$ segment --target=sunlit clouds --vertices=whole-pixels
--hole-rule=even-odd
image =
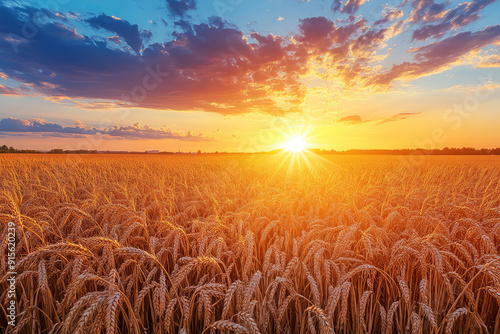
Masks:
[[[418,92],[422,100],[431,99],[430,92],[459,85],[466,86],[478,83],[477,77],[499,73],[500,59],[497,54],[500,41],[500,26],[496,19],[500,6],[492,0],[472,0],[467,2],[423,0],[392,1],[384,4],[360,0],[328,1],[323,5],[312,2],[291,3],[285,11],[272,10],[274,4],[266,1],[231,5],[223,11],[198,1],[163,0],[155,5],[162,13],[149,9],[142,11],[107,6],[90,11],[81,10],[80,4],[68,4],[56,9],[45,9],[35,2],[30,6],[8,1],[0,5],[0,93],[3,99],[17,99],[19,105],[36,97],[65,106],[66,112],[46,122],[67,126],[82,113],[90,111],[109,113],[84,121],[97,127],[100,118],[113,117],[113,125],[125,128],[135,123],[155,124],[162,114],[175,115],[181,122],[175,133],[209,133],[225,124],[236,123],[228,118],[240,117],[241,126],[225,132],[225,139],[255,134],[273,119],[282,118],[291,126],[331,127],[330,135],[339,127],[355,125],[362,137],[374,136],[371,126],[398,123],[408,126],[437,105],[421,106],[394,103],[375,112],[370,111],[376,102],[397,93],[411,97]],[[1,119],[21,119],[40,118],[35,111],[19,116],[15,107],[1,111]],[[115,118],[113,111],[123,109],[138,110],[133,119]],[[197,115],[209,120],[201,127],[192,129],[191,115]],[[259,115],[261,122],[242,125],[247,115]],[[494,112],[484,108],[482,123]],[[160,139],[179,138],[158,132]],[[497,84],[499,75],[493,75],[492,84]],[[238,142],[231,140],[230,145],[236,150]],[[143,130],[144,136],[151,137],[150,130]],[[457,103],[443,100],[438,105]],[[27,35],[27,24],[33,27]],[[271,149],[277,142],[268,145]]]

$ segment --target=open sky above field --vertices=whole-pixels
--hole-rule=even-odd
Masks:
[[[221,151],[260,151],[278,148],[292,135],[304,136],[307,146],[328,149],[371,148],[500,147],[500,121],[500,0],[455,1],[413,0],[396,1],[334,0],[184,0],[119,1],[33,0],[28,1],[2,1],[0,5],[0,143],[18,148],[47,149],[51,148],[104,150]]]

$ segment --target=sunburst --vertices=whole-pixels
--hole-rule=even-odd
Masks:
[[[284,148],[288,151],[290,152],[297,153],[302,152],[307,149],[306,147],[307,145],[303,137],[299,136],[293,136],[289,138],[289,140],[284,144]]]

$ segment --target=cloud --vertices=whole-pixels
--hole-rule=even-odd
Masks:
[[[204,137],[203,134],[194,135],[189,131],[184,135],[174,132],[167,128],[155,129],[148,126],[137,123],[131,126],[121,126],[115,125],[108,128],[100,129],[86,125],[80,121],[75,121],[73,126],[64,126],[56,123],[52,123],[42,119],[36,119],[26,120],[9,117],[0,120],[0,132],[5,134],[40,133],[47,137],[56,137],[79,138],[90,135],[98,135],[104,138],[113,139],[173,139],[187,141],[212,141],[212,138]]]
[[[231,71],[246,66],[242,71],[251,71],[248,58],[242,66],[227,66],[222,63],[225,55],[216,55],[217,46],[203,45],[205,37],[214,41],[220,46],[225,45],[226,55],[238,58],[242,52],[252,57],[250,45],[246,45],[242,33],[233,29],[206,25],[197,26],[197,33],[179,34],[177,42],[166,45],[156,45],[149,49],[144,57],[134,56],[118,50],[112,50],[87,38],[80,40],[62,38],[62,27],[48,24],[40,28],[39,32],[31,41],[19,45],[19,54],[12,53],[10,43],[0,41],[0,48],[6,51],[5,61],[7,65],[5,72],[10,73],[20,81],[29,82],[43,93],[76,98],[84,97],[120,100],[122,94],[132,95],[135,85],[141,86],[149,74],[150,85],[158,85],[157,90],[149,92],[149,98],[142,101],[142,105],[154,108],[190,109],[207,107],[212,100],[223,100],[224,96],[209,98],[212,94],[217,95],[217,88],[221,89],[221,95],[230,94],[229,90],[243,89],[244,83],[240,83],[238,87],[233,87]],[[52,91],[41,84],[49,71],[58,74],[50,80],[60,88]],[[219,66],[221,75],[227,72],[227,77],[212,78],[209,71],[214,66]],[[16,21],[8,28],[14,33],[21,33],[22,21]],[[172,72],[172,79],[168,80],[158,75],[157,67],[161,73]],[[241,41],[239,50],[231,45],[237,39]],[[194,94],[199,96],[194,103],[187,102]],[[154,81],[163,80],[161,87]],[[156,102],[162,95],[166,97],[161,100]],[[242,100],[250,97],[242,97],[243,91],[240,95]],[[148,73],[147,67],[151,69],[152,74]],[[45,45],[53,45],[48,50]],[[166,51],[171,51],[171,57]],[[206,103],[204,97],[209,99]]]
[[[85,100],[70,99],[76,109],[77,108],[87,110],[109,110],[121,108],[129,108],[132,106],[129,104],[124,102],[102,101],[97,100],[93,101]]]
[[[254,42],[247,40],[242,31],[234,28],[219,18],[211,18],[208,23],[196,24],[186,23],[182,32],[174,32],[174,39],[163,44],[155,43],[146,48],[142,54],[135,54],[122,50],[108,47],[106,40],[93,40],[87,36],[77,37],[62,25],[48,22],[38,27],[38,33],[32,38],[18,45],[18,53],[12,52],[12,44],[0,37],[0,51],[2,55],[0,70],[12,79],[31,85],[36,92],[54,98],[85,99],[99,99],[115,101],[143,108],[175,110],[200,110],[231,114],[258,112],[276,115],[296,111],[304,90],[298,78],[307,69],[294,65],[293,57],[285,52],[285,43],[280,36],[252,34]],[[15,10],[0,6],[0,21],[4,20],[10,24],[0,24],[0,34],[21,36],[24,22],[21,17],[23,8]],[[286,79],[282,77],[283,72],[287,74]],[[224,108],[216,107],[223,104]]]
[[[140,123],[136,123],[131,126],[114,126],[106,131],[104,134],[108,135],[114,138],[118,137],[124,139],[174,139],[186,141],[210,141],[214,139],[204,137],[203,134],[193,135],[189,130],[186,135],[182,135],[175,133],[171,130],[167,128],[157,129],[153,129],[146,125],[142,126]]]
[[[358,125],[364,123],[371,123],[374,125],[379,125],[391,122],[403,120],[419,114],[421,113],[399,113],[386,118],[377,119],[373,120],[363,120],[360,115],[352,115],[340,118],[336,122],[351,125]]]
[[[117,44],[120,44],[121,42],[121,40],[119,36],[117,35],[115,36],[113,36],[107,37],[107,40],[111,41]]]
[[[394,64],[386,60],[392,51],[388,41],[406,28],[402,10],[390,8],[374,24],[358,16],[350,15],[348,19],[333,21],[322,16],[300,19],[296,32],[286,38],[272,34],[265,35],[255,32],[248,34],[218,17],[211,17],[198,25],[182,18],[170,25],[173,33],[161,43],[153,43],[141,49],[152,33],[128,22],[105,14],[92,17],[85,22],[95,27],[109,31],[114,35],[106,38],[83,35],[51,12],[43,11],[46,19],[38,21],[37,33],[29,38],[21,37],[26,20],[37,11],[30,7],[8,7],[0,5],[0,71],[12,81],[21,83],[20,88],[0,88],[0,94],[13,94],[27,89],[53,101],[69,100],[82,109],[103,109],[131,107],[165,110],[214,112],[225,115],[256,113],[279,115],[302,111],[307,88],[304,77],[314,76],[336,88],[338,98],[363,90],[370,92],[390,89],[396,80],[410,80],[441,71],[461,62],[467,55],[499,40],[500,26],[488,27],[480,31],[461,33],[408,51],[413,60]],[[416,26],[437,22],[444,19],[447,8],[430,0],[415,1],[412,4],[411,24]],[[364,1],[347,1],[338,10],[353,11]],[[194,7],[196,2],[173,1],[173,6]],[[474,11],[486,2],[482,0],[466,7]],[[115,44],[125,41],[131,48],[117,48]]]
[[[419,113],[399,113],[390,117],[379,120],[375,123],[375,125],[379,125],[391,122],[403,120],[407,119],[407,118],[415,116],[421,114]]]
[[[308,53],[322,53],[334,51],[336,47],[346,42],[353,35],[366,25],[366,20],[362,19],[355,22],[352,22],[343,27],[336,27],[334,22],[324,17],[312,17],[300,20],[299,29],[300,33],[295,38],[302,44],[300,46],[305,48]]]
[[[184,17],[185,13],[189,10],[197,9],[196,8],[196,0],[166,0],[166,3],[169,10],[175,15],[180,17]]]
[[[148,41],[152,38],[153,34],[151,30],[147,29],[143,29],[140,34],[141,38],[143,41],[143,43]]]
[[[329,49],[336,38],[335,30],[336,31],[335,23],[332,21],[324,17],[310,17],[312,18],[301,19],[299,27],[301,34],[297,38],[298,41],[307,46],[313,46],[320,52],[324,52]]]
[[[488,27],[475,33],[469,32],[460,33],[440,41],[432,43],[422,47],[411,49],[410,50],[414,55],[415,62],[405,62],[394,66],[389,70],[371,79],[372,84],[387,86],[391,84],[394,80],[401,79],[409,80],[434,73],[442,70],[455,63],[459,62],[461,58],[471,52],[480,50],[484,46],[494,43],[500,40],[500,25]]]
[[[414,23],[431,23],[439,20],[443,18],[447,11],[446,7],[447,3],[437,3],[433,0],[411,0],[412,11],[411,11],[409,20]]]
[[[117,18],[113,16],[109,16],[102,13],[101,15],[87,19],[86,22],[90,24],[93,28],[98,29],[104,29],[111,32],[116,33],[120,37],[124,39],[125,41],[134,51],[139,52],[142,45],[142,39],[141,39],[137,24],[133,25],[128,22],[128,21]]]
[[[403,16],[404,14],[402,10],[398,9],[391,9],[380,19],[376,21],[375,20],[374,26],[379,25],[387,23]]]
[[[24,95],[19,89],[8,87],[5,86],[0,84],[0,95],[8,95],[13,96],[20,95]]]
[[[458,4],[454,9],[449,10],[445,10],[446,3],[438,4],[433,1],[425,0],[413,1],[418,4],[413,13],[413,20],[417,22],[439,22],[435,24],[427,24],[414,31],[412,35],[413,40],[421,41],[426,40],[431,37],[439,37],[448,31],[452,31],[465,26],[479,19],[480,17],[479,12],[496,0],[475,0]]]
[[[489,91],[491,92],[496,90],[500,88],[500,84],[492,81],[489,81],[482,84],[470,85],[456,85],[449,87],[441,89],[435,90],[435,92],[439,92],[459,94],[464,94],[472,92]]]
[[[0,132],[15,132],[19,133],[24,132],[49,132],[62,133],[85,134],[93,134],[97,133],[98,129],[91,129],[83,128],[78,126],[72,127],[64,127],[58,124],[54,123],[47,122],[46,120],[40,119],[25,120],[16,118],[9,117],[0,120]]]
[[[332,6],[333,11],[335,12],[339,12],[348,14],[352,14],[356,13],[361,6],[366,0],[346,0],[345,4],[343,4],[341,0],[334,0],[334,2]]]
[[[345,123],[354,125],[355,124],[359,124],[364,122],[366,122],[362,120],[361,116],[357,115],[350,115],[352,116],[347,116],[339,119],[339,120],[336,121],[340,123]]]
[[[500,55],[490,55],[481,60],[476,66],[478,68],[491,68],[500,67]]]

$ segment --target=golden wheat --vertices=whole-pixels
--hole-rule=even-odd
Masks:
[[[18,312],[16,328],[7,325],[8,288],[7,242],[0,243],[0,333],[189,333],[216,332],[255,333],[440,333],[500,333],[500,159],[493,157],[427,157],[425,164],[413,168],[400,164],[397,157],[329,157],[296,167],[284,166],[277,155],[149,156],[84,156],[76,162],[57,155],[0,156],[0,236],[6,241],[8,222],[16,223],[16,297]]]

